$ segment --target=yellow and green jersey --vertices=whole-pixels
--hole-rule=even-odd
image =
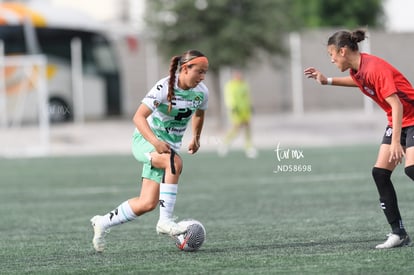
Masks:
[[[236,123],[242,122],[250,120],[251,112],[251,100],[250,95],[249,88],[246,82],[240,80],[232,79],[225,85],[224,96],[226,106],[231,112],[231,119]]]

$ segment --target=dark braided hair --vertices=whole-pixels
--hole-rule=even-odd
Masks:
[[[168,86],[168,92],[167,99],[169,103],[168,110],[168,112],[170,112],[172,108],[172,101],[174,97],[174,87],[176,79],[176,75],[177,69],[179,73],[180,72],[183,65],[188,62],[197,57],[205,56],[204,54],[199,51],[195,50],[189,50],[184,53],[180,56],[174,56],[171,58],[169,72],[169,77],[170,75]],[[188,66],[191,67],[192,65]]]
[[[328,43],[327,44],[328,46],[332,45],[336,46],[337,50],[343,47],[347,47],[353,51],[357,51],[359,50],[358,45],[358,43],[362,41],[366,38],[365,31],[363,30],[357,30],[353,32],[345,31],[339,31],[335,33],[328,39]]]

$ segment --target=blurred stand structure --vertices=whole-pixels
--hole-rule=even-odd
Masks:
[[[3,53],[0,57],[0,96],[1,101],[0,110],[0,115],[2,119],[0,130],[0,155],[11,156],[36,156],[49,154],[50,144],[50,126],[48,114],[48,92],[46,74],[47,61],[45,55],[9,56],[4,56]],[[31,114],[30,119],[26,116],[27,112]],[[17,82],[10,83],[12,78]],[[30,135],[28,135],[27,129],[30,131]],[[3,49],[2,42],[0,48]]]

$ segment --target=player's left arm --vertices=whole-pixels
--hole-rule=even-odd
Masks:
[[[200,139],[203,126],[204,122],[205,110],[198,109],[195,112],[192,119],[192,138],[188,147],[188,153],[193,154],[197,152],[200,146]]]
[[[401,163],[404,155],[404,151],[400,143],[401,132],[402,124],[403,110],[403,106],[399,98],[396,94],[393,94],[384,99],[391,106],[392,110],[392,139],[390,149],[390,155],[389,162],[394,162],[397,164]]]

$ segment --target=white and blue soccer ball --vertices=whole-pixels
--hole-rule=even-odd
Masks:
[[[174,237],[175,241],[175,244],[178,249],[183,251],[192,252],[197,251],[201,247],[204,242],[206,238],[206,231],[202,223],[196,220],[192,219],[186,219],[177,223],[186,227],[187,227],[187,232],[183,234],[178,235]]]

